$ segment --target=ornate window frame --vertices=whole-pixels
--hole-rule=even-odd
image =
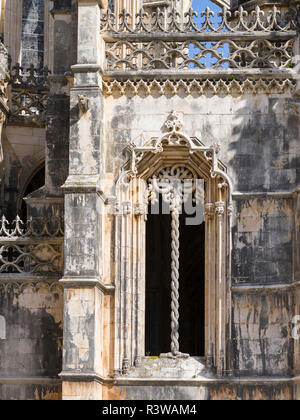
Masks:
[[[144,356],[145,314],[145,232],[148,203],[148,194],[145,181],[159,173],[162,169],[178,165],[186,168],[206,181],[205,214],[205,355],[206,366],[216,372],[219,377],[231,372],[230,360],[231,336],[231,238],[232,186],[225,167],[217,158],[219,145],[206,146],[197,138],[192,138],[182,131],[183,123],[178,113],[173,111],[166,122],[167,132],[159,138],[152,139],[142,147],[131,143],[126,148],[130,157],[123,167],[116,185],[117,197],[115,205],[116,231],[115,315],[115,352],[114,369],[115,375],[127,374],[131,367],[141,365]],[[183,356],[173,348],[168,357]]]

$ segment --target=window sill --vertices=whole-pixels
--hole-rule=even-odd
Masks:
[[[185,358],[173,358],[157,356],[149,356],[145,357],[142,357],[140,367],[133,367],[125,374],[116,379],[123,378],[150,380],[189,380],[210,379],[214,378],[213,372],[205,367],[205,358],[201,357],[192,356]]]

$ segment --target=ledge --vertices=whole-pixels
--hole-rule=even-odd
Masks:
[[[61,384],[61,381],[62,382],[60,378],[46,377],[0,377],[0,384]]]
[[[88,64],[76,64],[72,66],[71,67],[72,72],[75,73],[93,72],[97,72],[102,70],[102,67],[98,64],[92,64],[86,63]]]
[[[290,79],[298,79],[299,75],[295,70],[291,69],[278,70],[276,69],[224,69],[218,70],[200,69],[196,70],[192,69],[183,70],[177,69],[171,69],[167,70],[163,69],[156,69],[152,70],[107,70],[103,71],[103,77],[105,81],[118,80],[129,80],[127,79],[136,80],[150,80],[154,79],[159,80],[164,80],[168,79],[173,80],[181,80],[179,79],[187,80],[194,79],[198,80],[207,79],[213,80],[224,79],[232,80],[241,78],[243,80],[250,78]]]
[[[175,42],[186,41],[200,41],[213,42],[230,40],[245,41],[252,41],[261,39],[266,40],[273,40],[275,41],[288,40],[296,38],[297,34],[296,30],[276,31],[265,31],[256,31],[250,32],[246,31],[226,32],[163,32],[107,32],[103,32],[102,35],[103,39],[107,42],[135,42],[140,43],[144,42],[157,41]],[[243,70],[247,72],[247,69]]]
[[[115,289],[115,285],[107,284],[103,283],[100,279],[96,278],[88,277],[90,278],[81,277],[75,278],[77,277],[71,277],[65,276],[58,282],[61,284],[66,288],[70,288],[89,287],[97,287],[104,293],[109,294],[114,293]]]
[[[288,191],[269,191],[263,192],[265,191],[253,192],[239,192],[237,191],[232,193],[232,197],[235,199],[249,199],[249,197],[260,198],[291,198],[296,194],[300,192],[300,188],[298,186],[296,189]]]
[[[166,0],[159,0],[155,1],[144,1],[143,4],[143,8],[147,8],[147,7],[151,8],[156,7],[166,7],[171,5],[170,1]]]
[[[83,373],[81,372],[72,372],[64,371],[59,374],[59,376],[62,381],[71,382],[91,382],[95,381],[101,383],[113,383],[113,379],[111,378],[106,378],[96,373],[92,372]]]
[[[202,385],[219,384],[228,384],[226,385],[235,384],[267,385],[280,384],[288,384],[292,385],[293,382],[297,382],[300,380],[292,377],[240,377],[208,378],[180,380],[174,379],[170,379],[162,378],[158,379],[144,378],[132,378],[123,376],[125,377],[118,377],[114,378],[114,385],[142,386],[155,386],[153,385],[162,386],[174,385],[179,386],[193,386],[197,387]]]
[[[64,185],[61,186],[65,193],[68,192],[70,193],[75,192],[75,193],[82,192],[93,192],[97,193],[102,194],[102,190],[99,184],[100,177],[99,174],[94,174],[88,175],[84,174],[82,175],[69,175]]]
[[[112,378],[102,376],[94,372],[88,373],[63,371],[59,375],[62,381],[73,382],[90,382],[95,381],[104,384],[112,384],[118,386],[125,386],[123,385],[132,386],[168,386],[172,385],[181,386],[193,386],[197,387],[202,385],[221,384],[249,384],[260,385],[287,384],[291,385],[300,381],[300,377],[242,377],[207,378],[195,379],[175,379],[160,377],[162,378],[134,378],[127,376],[120,376]]]
[[[298,282],[289,283],[263,284],[265,285],[259,284],[244,284],[232,285],[231,290],[234,293],[241,293],[250,292],[254,293],[261,292],[270,292],[274,291],[274,292],[282,290],[287,290],[300,287],[300,281],[296,281]]]

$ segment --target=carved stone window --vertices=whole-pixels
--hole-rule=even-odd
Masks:
[[[202,216],[205,220],[205,265],[204,269],[205,285],[205,316],[204,353],[207,367],[214,368],[220,376],[230,371],[229,359],[231,328],[230,315],[231,311],[230,278],[230,256],[231,184],[224,166],[217,158],[218,146],[204,146],[198,138],[191,138],[182,131],[183,123],[178,113],[172,112],[166,123],[167,132],[161,137],[153,139],[141,147],[130,143],[127,148],[130,158],[124,167],[117,184],[116,227],[117,258],[115,316],[116,321],[115,373],[127,373],[131,367],[140,365],[145,359],[145,303],[146,227],[149,201],[157,200],[157,192],[161,196],[161,200],[169,205],[171,216],[171,237],[170,307],[171,336],[169,352],[161,356],[168,358],[189,358],[188,354],[182,353],[180,348],[179,329],[180,322],[179,291],[180,284],[179,255],[180,240],[179,236],[180,214],[183,204],[190,195],[194,201],[202,197],[204,201]],[[189,180],[186,195],[180,185]],[[204,188],[197,189],[198,180],[203,180]],[[199,264],[204,263],[199,258]]]
[[[23,0],[22,23],[22,38],[21,42],[22,46],[21,59],[21,64],[25,69],[30,67],[31,64],[38,68],[43,66],[44,62],[44,27],[45,23],[44,0]]]

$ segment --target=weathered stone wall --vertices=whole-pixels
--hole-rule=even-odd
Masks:
[[[117,169],[122,149],[131,140],[140,143],[154,136],[158,136],[167,117],[173,109],[183,114],[185,131],[191,136],[198,136],[203,143],[207,146],[215,142],[221,146],[219,158],[227,167],[227,171],[232,180],[235,192],[293,191],[299,181],[299,167],[298,144],[299,124],[298,99],[288,94],[262,94],[245,94],[241,96],[224,95],[205,96],[161,96],[157,97],[150,95],[145,97],[135,96],[131,98],[125,96],[118,98],[108,97],[105,104],[106,132],[106,146],[109,151],[106,155],[106,162],[107,172]],[[109,152],[113,152],[115,156],[113,162]]]
[[[0,315],[7,325],[0,335],[0,398],[73,399],[289,399],[299,397],[299,385],[293,386],[289,376],[300,374],[300,344],[292,338],[292,317],[299,313],[299,289],[297,285],[299,270],[299,194],[295,191],[299,184],[299,100],[288,90],[295,82],[270,82],[269,75],[250,84],[235,75],[225,84],[221,81],[218,95],[205,88],[203,94],[192,87],[176,88],[169,81],[169,88],[148,89],[149,83],[139,90],[139,95],[131,96],[130,88],[120,93],[117,88],[105,97],[100,69],[105,71],[103,38],[99,33],[102,1],[67,0],[62,2],[54,1],[52,13],[52,47],[47,59],[52,65],[46,120],[46,135],[44,140],[42,129],[9,127],[6,150],[11,149],[11,153],[6,154],[10,192],[7,202],[13,203],[21,172],[27,173],[43,153],[39,143],[45,141],[46,179],[44,188],[32,194],[28,202],[30,216],[65,216],[65,253],[64,276],[60,282],[66,290],[49,288],[41,281],[36,289],[26,285],[19,288],[4,289],[5,275],[1,278]],[[153,380],[123,375],[123,366],[116,366],[115,359],[129,359],[118,347],[122,340],[128,344],[125,328],[119,336],[117,324],[130,325],[128,312],[122,304],[134,300],[127,288],[134,267],[128,268],[128,253],[139,248],[141,261],[145,252],[143,244],[134,243],[131,251],[122,236],[129,238],[127,221],[121,221],[121,240],[119,244],[116,233],[117,218],[108,212],[107,199],[116,194],[115,184],[126,158],[124,148],[131,142],[142,145],[153,137],[159,137],[165,129],[164,124],[172,110],[182,114],[186,135],[199,138],[206,147],[216,143],[220,146],[219,158],[225,166],[233,185],[232,272],[232,325],[225,325],[228,332],[232,326],[231,377],[195,378],[165,381],[163,377]],[[118,296],[114,289],[118,281],[117,264],[125,280]],[[9,36],[10,48],[18,56],[19,49],[14,36]],[[142,319],[143,306],[140,300],[137,304]],[[203,87],[206,82],[200,78],[194,82]],[[64,339],[63,362],[61,346],[62,334]],[[135,334],[140,335],[144,325],[140,325]],[[114,309],[120,305],[120,316]],[[58,376],[61,371],[62,391]]]
[[[58,376],[61,370],[62,356],[62,332],[63,298],[61,287],[56,284],[51,286],[43,281],[37,284],[24,283],[20,286],[4,284],[1,280],[0,289],[0,315],[5,318],[6,330],[5,338],[0,339],[0,399],[59,399],[61,395],[61,382]]]
[[[105,101],[106,140],[105,145],[106,190],[108,195],[124,159],[122,152],[126,144],[133,140],[139,146],[151,138],[160,136],[167,117],[172,110],[182,113],[185,132],[191,137],[196,136],[207,146],[215,142],[220,145],[220,158],[233,182],[234,205],[232,238],[233,332],[232,363],[234,376],[278,376],[287,377],[293,373],[294,341],[291,336],[293,310],[293,293],[289,286],[294,280],[293,261],[295,204],[292,193],[299,183],[299,118],[297,98],[290,95],[257,93],[238,96],[154,96],[108,96]],[[290,386],[264,385],[260,387],[245,385],[236,387],[224,385],[225,398],[274,399],[277,388],[277,398],[291,398]],[[159,387],[141,388],[128,386],[126,390],[126,398],[141,398],[174,398],[176,386],[164,394]],[[221,388],[217,386],[209,391],[209,398],[222,398]],[[114,271],[110,270],[106,282],[114,283]],[[114,261],[111,255],[104,263],[111,268]],[[254,287],[267,285],[271,288],[258,291]],[[187,398],[192,398],[193,393],[192,388]],[[106,225],[111,223],[107,217]],[[109,224],[107,230],[113,229]]]

